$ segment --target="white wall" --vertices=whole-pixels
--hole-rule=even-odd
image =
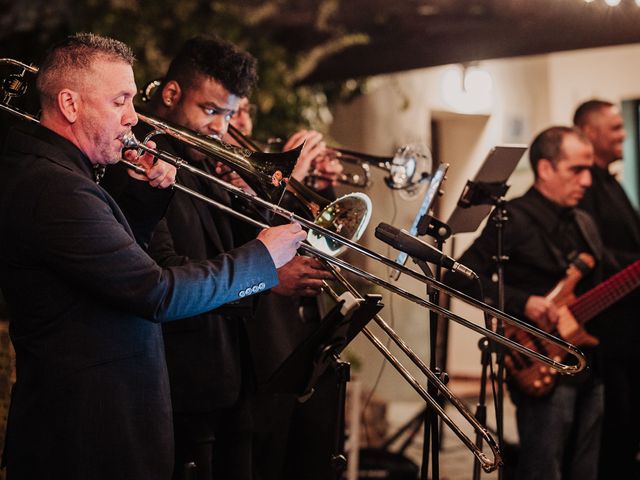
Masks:
[[[494,82],[494,99],[491,106],[474,115],[460,114],[442,100],[440,80],[447,67],[437,67],[371,78],[368,85],[370,91],[350,104],[337,107],[330,135],[341,144],[368,153],[389,155],[400,145],[420,140],[430,143],[430,123],[432,118],[442,122],[442,161],[451,164],[442,201],[440,218],[445,221],[453,209],[466,179],[472,177],[491,147],[501,143],[529,143],[535,133],[552,124],[569,123],[574,108],[580,101],[596,96],[616,101],[629,98],[640,98],[640,46],[635,45],[483,62],[479,65],[492,75]],[[376,225],[383,221],[403,228],[409,225],[419,206],[419,199],[406,201],[385,186],[380,172],[375,172],[375,185],[368,191],[374,203],[374,213],[367,233],[362,241],[369,248],[394,258],[396,254],[372,236]],[[424,359],[428,359],[427,311],[395,295],[385,295],[386,306],[382,313],[387,320],[394,323],[397,331]],[[448,371],[454,375],[479,375],[479,355],[476,345],[478,336],[463,327],[451,326]],[[358,374],[369,387],[377,381],[382,361],[371,345],[360,336],[354,343],[349,355],[356,355],[364,366]],[[411,388],[388,365],[379,381],[378,394],[389,399],[402,400],[416,398]],[[525,157],[511,178],[508,198],[522,194],[530,185],[532,177]],[[397,286],[424,297],[424,288],[417,282],[403,277]],[[386,270],[352,255],[348,259],[385,278]],[[456,235],[456,255],[460,254],[475,235]],[[456,303],[453,310],[480,321],[479,315]]]
[[[603,98],[616,103],[626,99],[640,98],[640,45],[635,44],[625,46],[593,49],[553,54],[548,56],[549,86],[549,100],[550,104],[549,117],[550,121],[563,123],[570,122],[576,105],[593,97]]]

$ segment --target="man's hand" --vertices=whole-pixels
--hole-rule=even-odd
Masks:
[[[248,193],[255,194],[254,190],[243,180],[238,173],[234,171],[228,166],[221,162],[216,162],[215,169],[216,175],[223,180],[239,188]]]
[[[539,327],[546,331],[551,331],[558,321],[558,311],[556,306],[549,300],[541,296],[530,296],[527,301],[525,307],[525,316],[534,322]]]
[[[339,160],[339,156],[324,154],[316,157],[312,163],[312,168],[313,174],[319,177],[315,182],[314,186],[317,190],[321,190],[337,185],[339,179],[344,169],[343,165]]]
[[[132,170],[128,170],[129,175],[135,179],[148,182],[150,186],[163,189],[172,186],[175,182],[177,170],[174,166],[160,160],[154,163],[154,156],[146,151],[141,156],[134,150],[127,150],[124,154],[125,159],[144,168],[147,176],[139,174]],[[153,141],[149,141],[146,145],[155,149],[156,145]]]
[[[284,145],[283,152],[292,149],[304,142],[305,143],[291,176],[302,183],[311,170],[313,160],[318,156],[326,154],[326,146],[321,133],[314,131],[300,130],[292,135]]]
[[[279,284],[271,290],[281,295],[290,296],[316,296],[322,292],[323,280],[330,280],[334,276],[323,266],[322,262],[314,258],[302,256],[296,256],[289,262],[278,269]]]
[[[294,223],[265,229],[258,234],[257,238],[262,241],[268,250],[276,267],[280,268],[293,258],[300,244],[307,236],[299,224]]]

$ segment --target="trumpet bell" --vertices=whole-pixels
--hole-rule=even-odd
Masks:
[[[388,170],[389,174],[385,179],[387,186],[392,189],[399,190],[402,197],[409,199],[417,195],[430,176],[427,172],[431,171],[433,162],[430,150],[423,144],[416,143],[403,146],[399,148],[389,164]]]
[[[355,192],[341,197],[328,205],[317,215],[314,224],[327,229],[354,242],[358,241],[364,232],[371,218],[372,206],[371,200],[365,193]],[[310,229],[308,233],[307,240],[312,246],[331,256],[337,256],[345,250],[347,246],[335,240]]]

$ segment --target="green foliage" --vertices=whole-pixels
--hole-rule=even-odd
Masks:
[[[323,57],[323,46],[315,46],[312,52],[292,53],[272,37],[268,28],[261,28],[261,23],[286,7],[286,1],[263,2],[250,8],[239,6],[235,3],[197,0],[183,0],[179,2],[161,2],[149,0],[87,0],[84,5],[78,5],[70,26],[71,31],[84,30],[115,37],[130,45],[138,57],[136,75],[139,86],[160,77],[181,44],[189,38],[199,33],[213,33],[237,44],[254,55],[259,61],[259,84],[252,101],[258,105],[258,118],[254,133],[257,138],[275,136],[286,137],[300,127],[326,131],[332,119],[325,90],[322,85],[296,85],[301,76],[312,70]],[[337,35],[326,45],[326,55],[352,44],[367,41],[362,35]],[[319,24],[324,22],[337,0],[332,0],[318,5]],[[330,87],[334,99],[341,88]]]
[[[257,138],[265,139],[271,136],[286,137],[298,128],[312,128],[325,133],[332,119],[328,104],[358,96],[364,83],[353,80],[322,85],[300,85],[301,81],[325,58],[350,46],[369,42],[366,35],[347,31],[332,17],[344,0],[322,0],[311,2],[309,14],[314,15],[314,30],[320,43],[304,47],[298,45],[295,51],[278,37],[278,31],[271,22],[294,8],[296,0],[182,0],[178,2],[158,0],[32,0],[28,2],[14,2],[0,17],[0,40],[3,46],[2,56],[8,56],[37,65],[47,46],[70,33],[88,31],[117,38],[131,46],[139,60],[134,69],[139,87],[165,73],[172,57],[186,40],[197,34],[213,33],[237,44],[254,55],[259,61],[260,81],[252,101],[258,105],[259,113],[254,133]]]

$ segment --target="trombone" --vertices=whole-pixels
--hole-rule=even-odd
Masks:
[[[576,364],[566,364],[543,355],[487,328],[482,327],[434,303],[412,294],[333,255],[324,249],[304,244],[300,246],[303,250],[329,263],[336,276],[354,296],[361,297],[333,266],[338,266],[356,275],[433,311],[499,343],[541,362],[563,374],[575,374],[586,368],[586,358],[575,346],[450,287],[365,248],[335,231],[342,232],[343,224],[329,223],[333,230],[302,217],[254,194],[249,193],[202,170],[195,168],[179,157],[144,145],[130,132],[123,140],[125,147],[143,150],[179,168],[183,168],[212,181],[229,192],[290,221],[298,222],[316,235],[329,239],[332,245],[338,243],[424,283],[481,310],[485,313],[524,330],[540,340],[548,341],[577,360]],[[494,456],[493,461],[463,432],[411,374],[367,328],[364,333],[420,395],[438,414],[478,459],[483,469],[489,473],[501,465],[501,455],[496,443],[487,431],[426,365],[382,319],[376,316],[376,321],[403,351],[456,408],[486,441]],[[281,193],[274,194],[268,190],[279,192],[285,182],[285,178],[266,174],[261,167],[253,164],[257,157],[248,151],[238,151],[219,141],[146,115],[138,114],[139,119],[159,132],[169,135],[210,156],[220,159],[245,177],[246,183],[259,185],[269,198],[278,197]],[[0,59],[0,64],[11,64],[23,68],[22,74],[12,76],[9,81],[21,94],[8,94],[5,90],[6,80],[2,88],[5,95],[0,107],[4,110],[28,120],[38,122],[38,118],[9,105],[12,99],[23,94],[26,88],[23,77],[26,72],[37,73],[37,68],[9,59]],[[268,226],[181,185],[175,185],[176,188],[220,208],[224,211],[260,227]],[[144,173],[141,168],[123,160],[127,165],[140,173]],[[273,154],[263,154],[268,162]]]

